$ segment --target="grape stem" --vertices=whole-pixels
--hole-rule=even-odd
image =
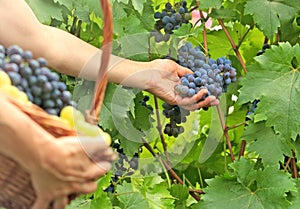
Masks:
[[[286,172],[287,171],[291,161],[291,160],[290,156],[287,161],[285,166],[284,167],[284,172]]]
[[[240,53],[237,46],[236,45],[233,40],[225,25],[224,26],[224,22],[220,19],[218,19],[218,21],[222,28],[226,36],[231,44],[232,47],[235,52],[238,59],[243,69],[245,74],[249,73],[248,72],[246,68],[246,66]]]
[[[160,137],[163,147],[165,156],[168,163],[170,162],[168,153],[167,148],[167,146],[165,142],[164,135],[162,129],[162,127],[159,113],[158,100],[156,96],[154,96],[154,100],[156,113],[157,123],[157,128],[159,132]]]
[[[237,48],[238,49],[239,49],[241,45],[244,41],[244,40],[248,34],[253,28],[253,23],[247,30],[241,38],[238,43]]]
[[[209,56],[208,51],[207,35],[207,30],[205,24],[205,23],[204,21],[203,28],[203,38],[205,51],[205,55],[208,57]],[[199,10],[200,14],[200,18],[204,20],[205,20],[204,14],[203,14],[202,10]]]
[[[167,162],[163,159],[157,154],[156,154],[152,148],[143,137],[142,139],[143,145],[155,158],[160,159],[164,166],[169,172],[172,178],[176,180],[179,183],[183,185],[184,183],[183,181],[176,173]],[[204,194],[204,192],[201,193],[192,191],[193,190],[189,190],[189,194],[197,201],[199,202],[200,201],[200,197],[195,193]]]
[[[296,163],[295,154],[294,150],[293,152],[292,150],[293,158],[291,159],[291,163],[293,174],[292,172],[292,177],[298,179],[299,175],[298,177],[298,171]]]
[[[226,139],[227,145],[230,151],[230,154],[232,162],[236,159],[235,158],[233,152],[232,147],[228,133],[228,130],[226,126],[224,117],[221,109],[220,104],[219,104],[215,107],[217,107],[218,114],[220,119],[221,124],[224,134],[224,135]]]
[[[243,122],[229,127],[226,127],[227,130],[229,130],[237,128],[241,126],[249,124],[247,122]]]
[[[246,145],[246,141],[244,140],[242,140],[241,145],[240,151],[239,153],[239,157],[240,159],[243,155],[244,156],[245,149]]]

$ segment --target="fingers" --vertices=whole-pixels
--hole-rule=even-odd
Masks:
[[[102,162],[93,163],[88,169],[81,173],[81,176],[85,179],[93,180],[97,179],[101,176],[102,176],[110,170],[112,166],[111,163],[110,163],[106,161],[100,161]]]
[[[65,183],[64,185],[57,194],[52,196],[52,198],[45,198],[42,193],[42,195],[38,195],[38,196],[34,204],[31,208],[32,209],[47,209],[52,205],[54,209],[65,209],[68,204],[69,200],[68,196],[71,194],[89,194],[95,192],[97,189],[97,183],[93,181],[89,181],[91,182],[77,183],[79,182]]]
[[[66,197],[61,197],[57,199],[56,199],[53,204],[53,209],[65,209],[66,205],[67,207],[68,202],[68,198]]]
[[[189,110],[195,110],[204,107],[208,107],[212,106],[217,105],[219,104],[219,100],[214,96],[211,96],[207,97],[208,92],[206,89],[202,89],[202,90],[192,97],[186,97],[182,98],[180,95],[176,95],[175,97],[177,104],[178,105],[183,108]],[[205,98],[204,100],[202,99]]]
[[[95,192],[97,189],[97,183],[93,181],[88,181],[90,182],[80,183],[73,183],[72,186],[71,186],[66,194],[67,195],[76,193],[77,194],[87,194]]]
[[[196,103],[189,105],[182,106],[182,108],[192,111],[195,110],[205,107],[207,107],[214,106],[219,104],[219,100],[217,100],[214,96],[210,96],[208,97],[204,100],[197,103]]]
[[[108,149],[107,149],[103,152],[97,152],[95,153],[91,156],[90,157],[93,161],[97,162],[102,161],[106,161],[110,162],[114,161],[117,157],[117,156],[113,150],[113,149],[109,147]]]
[[[100,156],[98,157],[104,156],[109,160],[110,160],[109,158],[113,156],[113,153],[111,149],[107,143],[106,142],[104,138],[100,135],[101,136],[93,137],[79,137],[79,141],[83,149],[90,158],[94,160],[95,157],[93,156]]]

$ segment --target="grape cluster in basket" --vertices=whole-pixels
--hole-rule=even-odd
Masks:
[[[59,77],[57,73],[53,72],[46,67],[46,60],[43,58],[33,59],[33,54],[29,51],[24,51],[18,46],[14,45],[10,47],[6,48],[0,45],[0,92],[10,96],[22,103],[30,107],[33,103],[43,108],[48,113],[52,120],[63,123],[76,131],[80,135],[95,137],[101,135],[109,145],[111,142],[111,136],[102,130],[99,126],[91,124],[85,121],[85,118],[83,114],[73,106],[76,103],[71,100],[71,93],[67,91],[66,86],[63,82],[59,81]]]
[[[4,46],[0,45],[0,70],[6,72],[11,80],[13,85],[17,87],[21,91],[25,93],[30,101],[44,109],[47,113],[58,116],[63,107],[70,105],[72,106],[76,106],[76,103],[71,99],[72,95],[67,89],[65,83],[61,82],[59,75],[55,72],[51,71],[47,66],[46,59],[42,58],[34,59],[31,51],[24,50],[16,45],[12,45],[6,49]]]

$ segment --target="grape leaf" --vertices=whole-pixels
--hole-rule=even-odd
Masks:
[[[66,208],[67,209],[75,209],[73,208],[80,209],[91,209],[91,200],[86,198],[85,196],[81,196],[72,201],[71,202]]]
[[[152,1],[147,1],[144,3],[144,7],[142,13],[143,14],[138,14],[136,15],[140,18],[139,19],[143,25],[144,28],[148,31],[154,30],[153,29],[153,27],[155,23],[155,19],[149,17],[152,17],[154,13],[154,10],[152,6]],[[148,18],[145,18],[146,17]]]
[[[275,167],[268,166],[263,169],[255,170],[255,162],[242,158],[238,161],[234,162],[231,166],[234,171],[234,177],[219,176],[213,179],[207,180],[208,187],[203,190],[207,193],[203,196],[202,201],[194,206],[195,209],[215,208],[230,209],[234,208],[245,209],[253,209],[262,208],[266,209],[281,208],[286,208],[291,204],[286,198],[286,193],[290,191],[295,191],[295,184],[289,175],[279,170]]]
[[[118,196],[117,197],[120,202],[123,203],[123,207],[121,208],[128,209],[136,209],[145,208],[145,209],[149,208],[147,201],[146,201],[138,190],[133,190],[132,185],[129,183],[125,182],[121,185],[118,185],[116,190],[118,194]]]
[[[265,127],[265,122],[260,122],[258,123],[250,123],[247,127],[244,133],[243,137],[247,142],[249,147],[248,150],[252,152],[255,152],[260,155],[265,165],[279,165],[278,163],[279,161],[284,162],[284,155],[289,156],[291,155],[291,148],[288,141],[280,137],[280,135],[274,133],[273,129],[269,127]],[[268,147],[268,149],[265,148]]]
[[[119,133],[113,138],[115,139],[119,139],[120,141],[121,148],[123,149],[125,155],[129,157],[133,157],[135,153],[137,153],[139,148],[140,148],[142,144],[141,141],[141,137],[140,139],[139,137],[140,141],[134,141],[130,139],[132,138],[127,138],[122,135]]]
[[[211,1],[204,0],[200,0],[200,5],[201,9],[217,8],[220,8],[222,5],[223,0],[209,0]]]
[[[170,190],[171,195],[176,198],[176,199],[174,203],[176,207],[174,208],[177,209],[182,209],[186,208],[186,203],[189,196],[189,191],[187,186],[185,185],[178,184],[174,184]]]
[[[117,2],[121,2],[125,4],[128,4],[129,2],[129,0],[114,0]]]
[[[165,184],[165,181],[157,174],[153,174],[153,173],[146,176],[143,176],[143,179],[137,178],[135,177],[130,180],[132,180],[132,184],[134,188],[140,191],[146,201],[148,202],[149,208],[154,209],[169,208],[173,208],[174,197],[172,197]]]
[[[29,5],[41,23],[49,23],[52,17],[58,20],[63,20],[61,12],[61,8],[60,8],[59,4],[53,2],[55,1],[51,0],[26,0],[26,1]]]
[[[135,9],[140,13],[142,13],[144,7],[144,3],[148,2],[146,1],[148,0],[132,0],[132,3]]]
[[[146,131],[150,129],[152,127],[150,113],[151,111],[141,104],[141,102],[144,96],[142,95],[144,94],[137,94],[135,100],[134,117],[133,122],[135,127],[144,131]]]
[[[280,20],[288,20],[294,18],[295,14],[300,10],[296,8],[298,7],[299,9],[299,2],[297,1],[267,0],[248,0],[245,6],[245,10],[247,14],[253,14],[253,18],[260,28],[268,38],[272,38],[276,33],[279,26],[280,28]]]
[[[203,146],[202,150],[198,158],[199,163],[203,163],[212,156],[221,141],[224,134],[221,124],[218,112],[216,107],[211,107],[211,123],[208,135],[204,145]],[[223,113],[224,114],[225,113],[226,105],[226,100],[224,94],[220,97],[220,99],[221,109]]]
[[[200,117],[199,111],[192,111],[188,117],[187,115],[187,121],[184,123],[179,125],[184,128],[184,132],[177,137],[177,138],[165,136],[165,140],[167,144],[169,157],[172,164],[174,166],[179,163],[181,163],[183,159],[187,157],[187,156],[193,148],[195,141],[195,139],[198,135],[200,128],[199,123]],[[169,121],[167,118],[166,122]],[[158,144],[161,145],[161,143]]]
[[[108,196],[108,193],[102,192],[104,193],[99,194],[98,197],[92,200],[91,203],[90,209],[99,209],[100,207],[99,208],[100,204],[102,209],[103,208],[112,208],[112,204]]]
[[[288,197],[289,201],[290,200],[292,204],[289,208],[288,206],[288,209],[298,209],[300,204],[300,180],[298,179],[294,180],[296,181],[297,189],[298,187],[297,192],[293,191],[291,193]]]
[[[116,2],[115,1],[112,8],[113,8],[114,21],[118,19],[122,19],[127,17],[127,14],[124,9],[123,5],[120,4]]]
[[[272,46],[272,50],[267,50],[265,54],[255,58],[256,62],[249,66],[249,72],[245,78],[241,81],[242,87],[240,90],[239,102],[244,103],[258,99],[260,100],[256,111],[254,115],[255,122],[267,119],[266,124],[267,127],[273,127],[276,132],[281,134],[283,138],[290,138],[295,139],[299,131],[299,127],[300,119],[296,113],[300,105],[300,89],[299,66],[294,66],[296,62],[300,63],[300,46],[296,45],[292,47],[289,43],[280,43],[279,46]]]
[[[108,173],[104,176],[99,179],[97,185],[98,183],[98,188],[96,192],[94,193],[94,197],[97,198],[99,198],[102,194],[103,193],[107,193],[103,191],[111,184],[111,181],[112,173],[110,172]]]
[[[179,29],[175,30],[173,30],[174,34],[175,35],[181,38],[188,37],[190,34],[191,28],[192,30],[192,25],[190,24],[182,24]]]

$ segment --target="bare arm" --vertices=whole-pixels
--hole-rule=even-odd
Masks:
[[[14,44],[19,44],[22,48],[31,50],[36,57],[45,57],[51,67],[63,73],[95,80],[100,63],[101,50],[62,30],[41,24],[37,19],[25,1],[19,0],[0,0],[0,18],[1,22],[0,33],[0,42],[6,46]],[[179,77],[190,71],[169,60],[157,60],[150,62],[138,62],[125,59],[112,55],[109,66],[108,77],[109,81],[127,86],[139,88],[153,93],[162,99],[172,104],[177,104],[183,106],[188,109],[197,109],[206,106],[216,105],[218,102],[214,96],[208,97],[204,102],[196,103],[206,92],[206,90],[201,91],[192,98],[182,98],[175,94],[174,90],[174,86],[180,82]]]

